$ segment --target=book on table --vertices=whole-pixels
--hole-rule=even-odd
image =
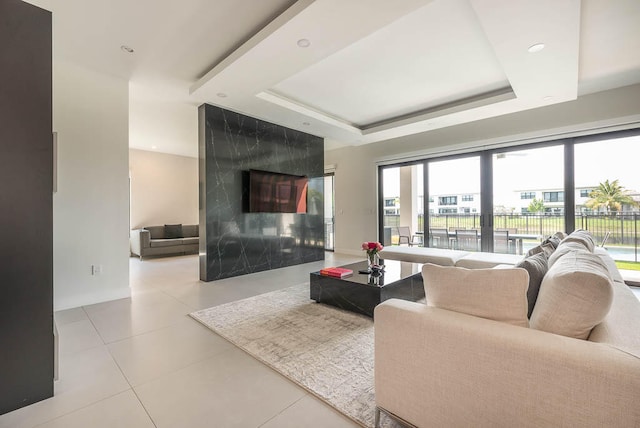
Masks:
[[[328,267],[330,268],[325,268],[320,270],[320,274],[326,276],[330,276],[334,277],[341,278],[349,276],[353,274],[353,272],[351,269],[336,267]]]

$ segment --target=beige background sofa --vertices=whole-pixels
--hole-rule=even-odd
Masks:
[[[392,298],[377,306],[375,312],[375,395],[378,408],[416,426],[483,427],[640,427],[640,407],[637,401],[640,396],[640,302],[625,284],[612,259],[603,248],[592,248],[588,257],[595,270],[607,270],[609,289],[604,297],[596,298],[584,290],[585,283],[593,280],[601,285],[603,276],[598,272],[586,274],[591,268],[578,260],[586,256],[583,249],[576,249],[569,244],[557,254],[543,280],[530,322],[538,324],[553,301],[552,293],[563,286],[572,294],[559,300],[588,299],[587,305],[603,300],[607,315],[590,332],[585,340],[528,327],[518,326],[460,312]],[[558,310],[560,320],[564,319],[564,311]]]
[[[130,237],[130,250],[132,254],[141,258],[149,256],[193,254],[199,252],[199,225],[181,225],[181,230],[180,237],[172,237],[165,233],[165,226],[177,226],[175,225],[167,225],[163,226],[151,226],[140,229],[132,230]]]

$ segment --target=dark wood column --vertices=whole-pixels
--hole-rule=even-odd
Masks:
[[[1,0],[0,5],[0,175],[0,222],[3,240],[0,252],[0,353],[0,415],[53,396],[54,355],[53,328],[52,193],[53,158],[52,137],[52,36],[51,13],[19,0]]]

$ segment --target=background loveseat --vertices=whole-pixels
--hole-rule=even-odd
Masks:
[[[199,225],[179,225],[150,226],[140,229],[132,230],[130,238],[130,250],[133,255],[137,255],[142,259],[143,257],[161,255],[178,255],[198,253],[199,249]]]
[[[624,282],[613,261],[604,249],[581,243],[583,237],[570,235],[554,250],[535,257],[548,261],[548,271],[542,278],[531,317],[527,321],[527,307],[530,299],[525,296],[530,284],[518,284],[519,298],[513,305],[529,327],[470,314],[466,310],[429,306],[428,276],[439,269],[461,270],[455,267],[425,266],[424,270],[427,305],[394,299],[383,302],[375,308],[375,390],[377,407],[416,426],[533,427],[561,426],[566,427],[640,427],[640,407],[636,404],[640,393],[640,303]],[[500,305],[500,298],[478,294],[468,304],[482,303],[491,310]],[[573,320],[582,315],[596,325],[586,331],[586,340],[570,336],[583,334],[585,325]],[[574,304],[573,308],[562,307],[567,302]],[[521,276],[522,269],[510,269]],[[587,308],[581,315],[580,306]],[[557,292],[567,292],[559,297]]]

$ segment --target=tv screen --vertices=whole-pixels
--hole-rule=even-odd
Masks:
[[[249,212],[276,213],[306,213],[307,209],[307,196],[308,178],[304,176],[300,176],[257,170],[249,170]]]

